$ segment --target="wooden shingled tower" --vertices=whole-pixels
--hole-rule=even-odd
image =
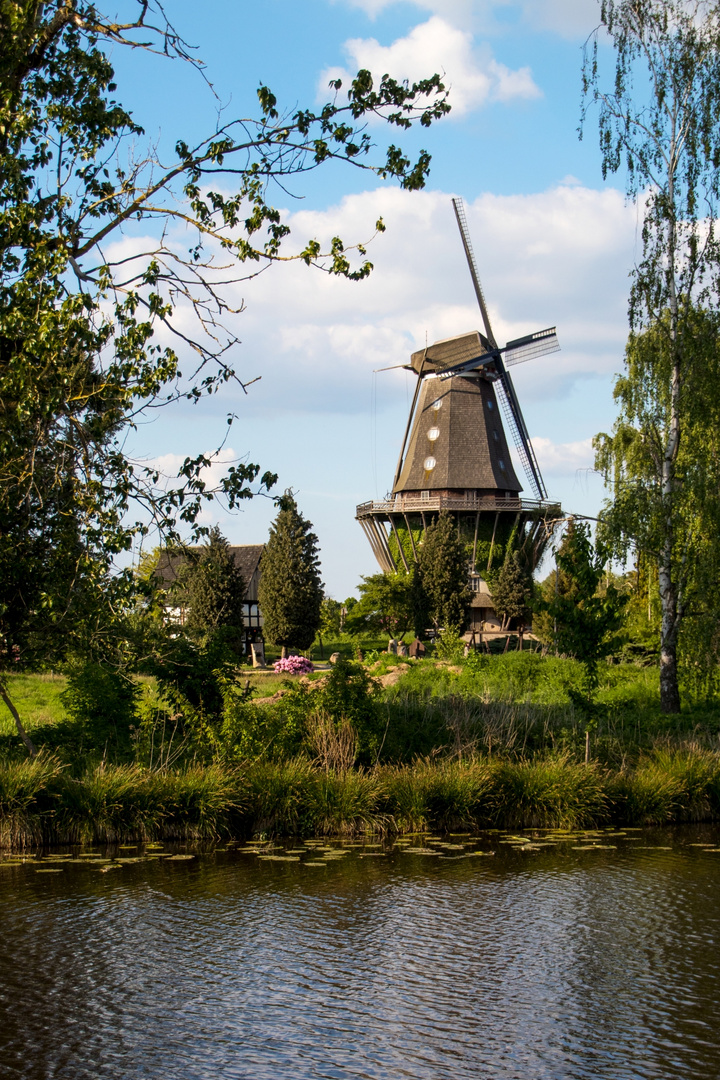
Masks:
[[[454,364],[489,352],[488,341],[477,331],[438,343],[411,355],[411,367],[420,377],[411,435],[399,463],[391,494],[421,495],[423,491],[464,496],[470,491],[479,496],[517,497],[522,488],[513,469],[493,382],[484,375],[479,377],[455,376],[441,380],[437,374]]]
[[[485,330],[474,330],[431,345],[412,354],[409,368],[418,378],[391,491],[385,500],[360,504],[356,516],[367,535],[381,569],[387,573],[410,570],[426,527],[444,509],[454,516],[467,547],[470,584],[474,593],[470,631],[492,630],[494,615],[491,597],[492,583],[509,550],[520,549],[529,569],[535,569],[549,538],[548,520],[559,517],[560,507],[547,494],[508,369],[515,364],[558,349],[555,327],[498,346],[493,335],[469,237],[462,201],[452,200]],[[509,432],[534,497],[522,498],[523,487],[514,469],[508,442]]]

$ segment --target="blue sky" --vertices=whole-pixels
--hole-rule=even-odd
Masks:
[[[137,431],[136,453],[171,467],[188,453],[213,449],[230,410],[238,414],[225,457],[247,458],[279,474],[278,488],[291,487],[319,535],[326,588],[337,599],[353,593],[360,576],[378,569],[354,515],[355,503],[384,495],[391,482],[412,389],[411,377],[403,372],[373,373],[375,369],[405,362],[413,348],[481,325],[452,211],[451,196],[465,198],[473,244],[498,340],[556,324],[563,352],[514,369],[516,386],[549,492],[569,511],[594,515],[603,499],[602,483],[592,472],[591,436],[613,425],[612,377],[620,370],[627,329],[628,275],[637,253],[638,209],[626,203],[619,180],[603,183],[593,116],[579,141],[581,47],[598,20],[596,0],[294,0],[265,0],[261,5],[220,0],[176,0],[170,5],[176,26],[204,58],[217,98],[189,66],[138,53],[117,53],[118,94],[162,151],[181,137],[189,141],[212,127],[220,101],[227,116],[256,114],[255,91],[260,80],[271,87],[283,106],[318,104],[330,76],[362,66],[408,78],[441,71],[449,85],[453,114],[438,125],[402,139],[401,145],[427,148],[434,158],[426,191],[408,194],[350,168],[322,169],[275,200],[298,235],[365,240],[382,214],[388,230],[370,246],[375,273],[364,283],[342,282],[302,266],[275,267],[258,279],[231,287],[231,299],[244,301],[236,366],[246,377],[262,376],[245,397],[230,390],[194,408],[183,406]],[[262,542],[275,509],[267,500],[253,500],[240,515],[210,514],[233,543]]]

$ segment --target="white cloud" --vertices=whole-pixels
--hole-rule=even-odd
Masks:
[[[299,246],[312,237],[327,247],[332,236],[341,235],[346,242],[366,238],[380,215],[388,228],[367,250],[376,268],[366,282],[350,282],[292,263],[226,289],[229,304],[248,307],[231,325],[242,342],[232,360],[243,382],[262,376],[246,398],[228,386],[223,396],[223,408],[241,411],[352,415],[367,411],[374,369],[407,363],[411,352],[425,344],[481,325],[449,194],[436,191],[409,193],[388,187],[348,197],[329,209],[282,214]],[[512,373],[525,401],[559,403],[588,380],[610,377],[620,369],[627,332],[627,275],[635,254],[636,212],[616,189],[591,190],[573,180],[534,195],[482,195],[467,207],[468,222],[495,335],[502,342],[555,323],[563,351],[554,356],[518,366]],[[405,396],[405,374],[391,371],[380,376],[382,401]],[[191,330],[192,314],[179,309],[176,316]]]
[[[503,17],[516,12],[520,17],[520,24],[535,30],[543,30],[555,33],[564,38],[587,37],[597,25],[599,20],[599,0],[409,0],[417,8],[439,16],[456,26],[476,29],[480,28],[485,32],[500,32],[510,29]],[[408,0],[344,0],[351,6],[362,10],[373,20],[385,10]]]
[[[353,71],[363,68],[369,69],[377,80],[386,72],[399,79],[406,78],[412,80],[426,77],[428,72],[439,72],[449,88],[449,99],[453,110],[450,116],[459,117],[492,101],[504,102],[540,97],[541,92],[534,82],[529,67],[513,70],[495,60],[487,47],[479,51],[473,49],[472,34],[455,27],[436,14],[426,22],[412,29],[406,37],[398,39],[388,46],[383,46],[374,38],[357,38],[346,41],[343,47]],[[352,75],[342,68],[328,68],[320,76],[318,91],[321,97],[326,95],[329,80],[340,78],[347,84]]]
[[[568,38],[589,35],[599,23],[599,0],[522,0],[522,10],[525,21],[533,28],[549,30]]]
[[[592,470],[594,463],[594,453],[591,437],[579,441],[564,443],[554,443],[551,439],[537,435],[533,440],[533,446],[542,472],[546,475],[565,475],[582,471]]]
[[[287,264],[227,291],[229,304],[247,304],[235,327],[242,342],[232,359],[242,378],[262,377],[245,396],[230,385],[200,408],[181,403],[170,422],[162,420],[138,432],[165,471],[174,473],[183,457],[224,438],[226,411],[238,413],[230,448],[212,470],[218,476],[231,458],[245,454],[280,475],[278,490],[292,486],[322,541],[325,579],[338,596],[346,596],[360,573],[373,573],[373,556],[353,518],[355,504],[384,494],[391,481],[414,387],[414,376],[398,369],[373,375],[374,369],[407,363],[411,352],[429,342],[482,326],[448,194],[436,190],[408,193],[388,187],[347,197],[325,211],[305,210],[283,214],[299,244],[314,236],[322,243],[339,234],[347,241],[366,238],[378,216],[383,215],[388,229],[368,249],[376,269],[367,281],[355,283],[331,277],[298,264]],[[495,334],[501,342],[556,323],[562,352],[513,367],[513,379],[551,495],[575,512],[596,514],[603,487],[592,468],[591,436],[613,424],[612,375],[620,370],[627,331],[627,275],[635,254],[636,214],[616,189],[592,190],[574,182],[529,195],[481,195],[467,207],[468,222]],[[216,508],[211,511],[234,543],[261,542],[274,511],[265,499],[247,503],[240,518],[224,518]]]
[[[193,456],[198,452],[196,448],[189,448],[188,454],[169,452],[141,460],[141,466],[156,470],[159,474],[159,485],[166,490],[177,484],[178,472],[189,454]],[[228,468],[231,464],[236,464],[239,459],[237,453],[230,447],[225,446],[216,452],[211,450],[204,451],[211,464],[201,470],[200,476],[209,490],[216,488],[227,474]],[[205,509],[202,513],[201,520],[206,521],[216,519]]]

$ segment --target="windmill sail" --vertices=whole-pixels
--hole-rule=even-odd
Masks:
[[[490,346],[490,354],[446,369],[439,374],[441,379],[471,371],[493,360],[501,389],[500,398],[519,455],[528,478],[538,499],[547,499],[547,493],[529,437],[512,381],[503,361],[503,353],[509,366],[559,349],[555,327],[509,342],[505,349],[499,348],[492,332],[484,296],[477,271],[462,200],[453,198],[453,205],[467,260]]]
[[[453,205],[476,295],[482,316],[487,338],[492,348],[496,349],[497,345],[492,330],[484,296],[473,252],[464,206],[462,199],[452,199]]]
[[[509,342],[502,351],[504,363],[506,367],[521,363],[540,356],[556,352],[560,350],[555,326],[545,330],[537,332]]]
[[[500,392],[498,396],[508,425],[512,434],[514,443],[527,477],[537,498],[543,500],[547,498],[547,493],[532,446],[509,372],[503,371],[496,387]]]

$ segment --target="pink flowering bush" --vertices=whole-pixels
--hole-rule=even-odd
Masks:
[[[276,673],[285,673],[294,675],[301,674],[308,674],[314,671],[313,665],[311,661],[301,656],[291,656],[276,661],[273,666]]]

